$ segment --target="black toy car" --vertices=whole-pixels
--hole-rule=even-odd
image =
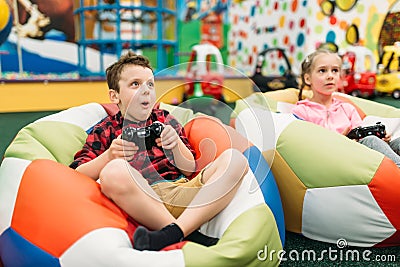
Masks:
[[[291,65],[285,53],[285,50],[281,48],[269,48],[258,54],[257,61],[254,73],[250,78],[258,89],[254,87],[254,91],[259,91],[264,92],[271,91],[288,88],[298,88],[297,76],[293,73]],[[269,70],[272,64],[276,64],[279,73],[273,73]]]

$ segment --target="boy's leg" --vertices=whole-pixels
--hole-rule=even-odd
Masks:
[[[400,167],[400,156],[394,152],[389,144],[381,139],[375,136],[368,136],[364,138],[359,140],[359,144],[360,143],[366,146],[383,154],[389,158],[399,167]]]
[[[225,151],[212,163],[203,171],[201,172],[203,185],[198,191],[189,205],[181,214],[173,225],[169,225],[158,231],[149,231],[142,227],[138,228],[134,235],[134,245],[136,249],[143,250],[158,250],[166,246],[175,243],[169,240],[173,233],[177,234],[177,226],[185,237],[189,235],[200,227],[204,223],[210,220],[229,204],[241,183],[242,179],[248,170],[248,166],[247,159],[238,151],[233,149],[229,149]],[[184,190],[191,188],[181,188]],[[195,235],[193,239],[198,239]],[[168,203],[172,205],[177,203]]]
[[[202,225],[205,222],[211,219],[229,204],[248,169],[248,164],[246,159],[238,150],[228,149],[221,154],[218,158],[201,171],[199,175],[188,182],[178,186],[179,182],[169,183],[161,183],[152,186],[157,193],[161,196],[165,204],[173,215],[178,218],[177,222],[186,236]]]
[[[197,229],[204,223],[210,220],[227,206],[233,198],[249,168],[247,160],[242,153],[235,149],[229,149],[225,151],[213,162],[204,170],[202,178],[203,186],[196,195],[190,204],[178,218],[176,223],[180,226],[185,236]]]
[[[130,216],[139,223],[145,225],[150,229],[155,230],[159,230],[165,226],[175,222],[176,220],[166,208],[163,203],[149,185],[139,172],[133,168],[123,159],[117,159],[108,163],[103,169],[100,174],[101,189],[104,194],[111,199],[123,210]]]

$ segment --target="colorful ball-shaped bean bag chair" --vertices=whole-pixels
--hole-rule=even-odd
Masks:
[[[342,242],[341,247],[345,244],[363,247],[400,246],[400,170],[393,162],[382,154],[334,132],[309,122],[298,119],[288,111],[298,98],[298,89],[288,89],[277,92],[254,95],[242,101],[238,106],[243,108],[238,113],[235,123],[236,129],[243,134],[261,150],[267,161],[271,163],[271,167],[279,188],[284,209],[286,229],[291,232],[300,233],[311,239],[332,243]],[[379,121],[386,125],[386,129],[395,138],[400,136],[400,110],[389,106],[368,100],[337,93],[335,96],[351,103],[356,106],[365,126],[374,124]],[[272,129],[264,127],[271,122],[276,126]],[[272,139],[273,146],[264,139]]]
[[[6,151],[0,169],[0,266],[47,266],[93,267],[110,266],[249,266],[279,266],[279,257],[265,257],[266,249],[278,251],[283,248],[285,231],[282,205],[277,186],[267,163],[259,150],[232,128],[224,125],[215,118],[203,116],[194,117],[188,110],[177,112],[181,121],[185,126],[190,141],[198,152],[199,165],[203,166],[211,161],[227,148],[234,147],[244,153],[248,159],[251,169],[245,177],[233,201],[219,214],[201,227],[200,231],[208,235],[221,238],[216,245],[209,247],[186,241],[168,247],[160,251],[138,251],[132,248],[131,236],[138,225],[101,193],[99,184],[88,177],[68,167],[76,151],[80,149],[92,127],[106,116],[116,111],[116,106],[91,103],[63,111],[40,119],[22,128]]]
[[[7,39],[11,31],[13,24],[13,18],[11,14],[11,11],[6,0],[0,0],[0,45],[2,45]]]

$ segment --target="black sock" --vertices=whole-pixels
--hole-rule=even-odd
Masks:
[[[200,232],[196,230],[187,236],[184,240],[191,241],[208,247],[211,246],[215,245],[219,240],[219,238],[212,237],[205,235]]]
[[[136,230],[134,234],[133,241],[134,248],[138,250],[148,250],[157,251],[165,247],[175,243],[180,242],[183,238],[183,232],[177,224],[173,223],[166,226],[158,231],[148,231],[144,226],[139,226]]]

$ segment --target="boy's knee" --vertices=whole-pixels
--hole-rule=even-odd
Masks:
[[[124,192],[129,188],[127,185],[130,181],[129,182],[130,177],[129,175],[128,164],[125,160],[121,159],[114,159],[105,166],[100,173],[100,178],[101,188],[104,194],[108,196],[115,194],[119,194]]]
[[[238,149],[231,148],[229,148],[227,149],[221,153],[220,157],[225,159],[229,159],[227,160],[234,158],[232,157],[238,158],[244,155],[237,150]]]
[[[114,159],[107,163],[102,170],[101,169],[100,176],[101,182],[106,181],[104,180],[113,179],[110,177],[114,177],[119,175],[123,170],[123,169],[127,167],[127,163],[125,160],[121,159]]]
[[[229,148],[220,155],[223,157],[223,160],[232,172],[242,172],[246,173],[248,169],[248,163],[247,159],[241,152],[236,149]]]
[[[247,164],[247,160],[245,156],[238,150],[236,149],[231,148],[226,151],[229,153],[230,153],[231,161],[234,162],[245,164]]]

